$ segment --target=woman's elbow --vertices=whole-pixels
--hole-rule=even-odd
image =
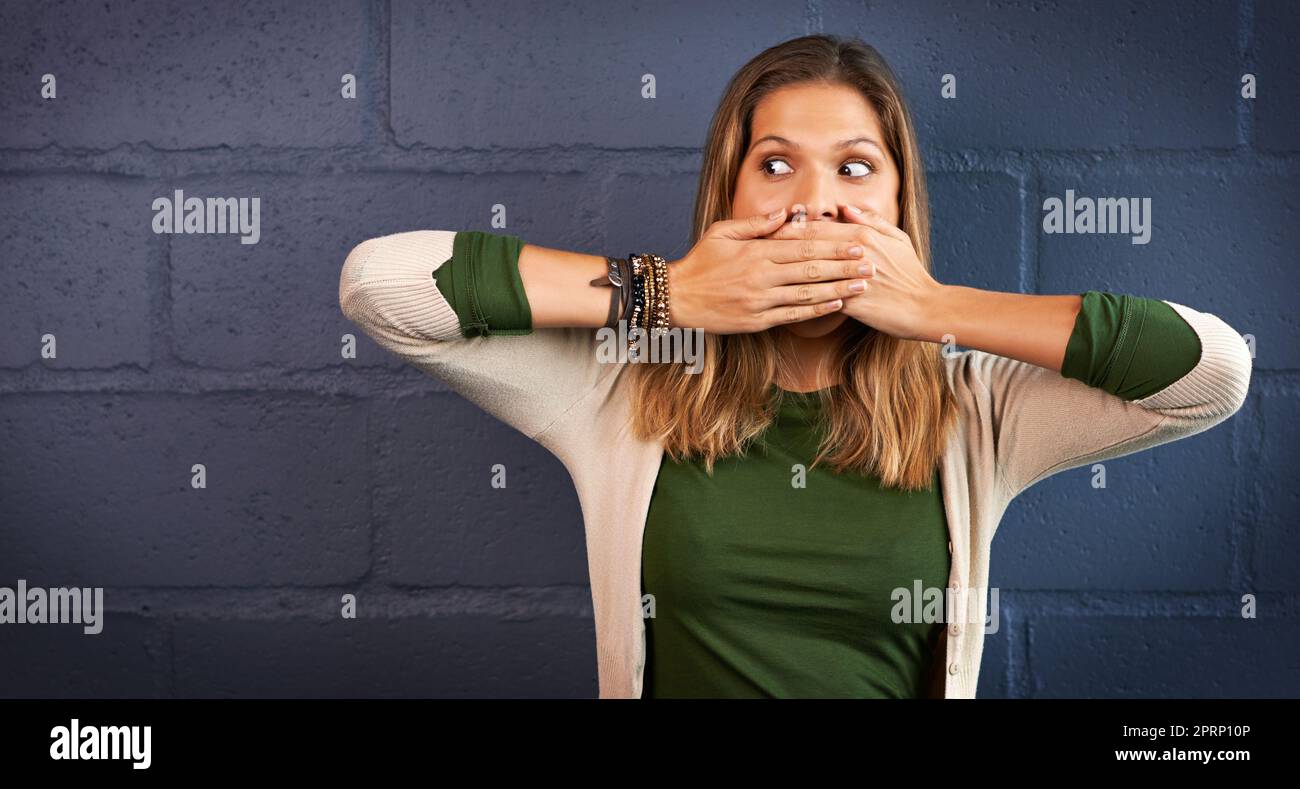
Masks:
[[[1229,418],[1243,407],[1248,396],[1253,363],[1249,348],[1242,335],[1220,318],[1212,314],[1174,305],[1196,332],[1201,344],[1199,361],[1187,374],[1164,389],[1138,401],[1145,408],[1156,410],[1188,422],[1196,430],[1204,429]]]
[[[366,288],[368,263],[380,246],[381,238],[372,238],[363,241],[353,247],[345,258],[340,273],[338,291],[339,304],[342,312],[350,321],[358,322],[361,303],[365,300],[362,295]]]
[[[344,315],[372,335],[379,334],[395,342],[408,340],[439,341],[461,338],[459,319],[453,308],[438,289],[433,273],[452,252],[453,231],[411,231],[367,239],[356,245],[345,258],[339,279],[339,305]]]
[[[1216,423],[1226,420],[1242,409],[1248,397],[1253,365],[1252,354],[1243,336],[1221,319],[1213,318],[1214,330],[1202,333],[1202,360],[1190,390],[1196,394],[1204,414]]]
[[[1234,414],[1242,408],[1246,401],[1249,393],[1249,386],[1253,370],[1253,358],[1250,348],[1242,336],[1237,334],[1238,340],[1230,357],[1230,374],[1228,378],[1230,382],[1226,398],[1227,416]]]

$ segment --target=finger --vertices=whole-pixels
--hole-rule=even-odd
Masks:
[[[773,263],[784,264],[803,262],[819,259],[824,260],[854,260],[862,257],[865,252],[865,246],[853,239],[836,240],[828,239],[803,238],[782,240],[758,239],[758,243],[765,259]]]
[[[785,217],[785,209],[783,208],[772,214],[759,214],[732,220],[719,221],[712,226],[711,231],[720,237],[735,239],[752,239],[761,237],[774,231],[783,221]]]
[[[861,257],[850,257],[842,259],[815,259],[792,262],[766,264],[762,271],[762,279],[770,286],[777,286],[793,284],[804,284],[827,281],[875,277],[875,262]]]
[[[838,298],[843,299],[865,292],[869,286],[867,279],[845,279],[820,283],[787,285],[772,288],[767,291],[768,300],[766,308],[778,307],[785,305],[805,305],[830,302]]]
[[[815,234],[817,238],[828,238],[848,240],[854,238],[859,231],[860,224],[856,223],[825,221],[797,223],[792,221],[784,223],[765,238],[774,239],[800,239],[806,237],[810,232]]]
[[[766,327],[782,324],[799,322],[834,312],[842,308],[843,304],[842,298],[817,304],[800,306],[788,305],[774,307],[759,313],[758,319]]]
[[[904,231],[893,224],[872,209],[863,207],[860,213],[853,210],[858,207],[844,204],[842,214],[848,218],[851,223],[869,227],[891,238],[911,244],[911,239]]]

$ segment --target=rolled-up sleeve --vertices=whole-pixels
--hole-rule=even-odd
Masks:
[[[475,231],[461,231],[454,238],[452,255],[432,272],[439,289],[459,318],[461,331],[464,336],[525,335],[532,332],[531,312],[518,267],[518,260],[525,242],[516,236]]]
[[[1201,357],[1201,342],[1195,330],[1168,304],[1157,299],[1095,291],[1082,293],[1082,304],[1066,349],[1061,374],[1128,400],[1137,400],[1158,392],[1183,377],[1195,368]]]

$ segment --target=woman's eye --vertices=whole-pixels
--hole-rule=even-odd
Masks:
[[[785,165],[788,169],[788,164],[783,161],[785,160],[777,159],[767,159],[759,166],[767,175],[781,175],[785,173],[775,172],[768,171],[768,166],[778,164]]]
[[[764,161],[760,164],[760,169],[769,176],[777,176],[786,174],[791,171],[787,162],[779,158],[772,158]],[[857,167],[856,171],[848,173],[849,177],[860,178],[872,174],[875,170],[869,163],[863,160],[856,160],[844,163],[843,167],[852,169]],[[774,167],[785,167],[787,172],[769,170]]]

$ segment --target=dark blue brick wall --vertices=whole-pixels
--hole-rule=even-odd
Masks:
[[[941,281],[1033,294],[1102,289],[1166,298],[1219,314],[1258,345],[1251,399],[1228,424],[1172,445],[1106,463],[1107,488],[1093,489],[1086,467],[1044,480],[1011,505],[994,544],[992,583],[1000,588],[1000,631],[987,637],[980,696],[1300,696],[1298,428],[1300,424],[1300,331],[1296,317],[1300,165],[1300,12],[1289,0],[1046,2],[851,2],[482,3],[375,0],[90,3],[23,0],[0,5],[0,529],[0,585],[104,586],[108,617],[97,637],[70,625],[0,627],[0,696],[595,696],[594,632],[580,509],[564,467],[547,452],[380,349],[339,313],[336,284],[344,255],[363,238],[418,228],[488,229],[493,205],[507,206],[507,231],[539,244],[595,252],[648,248],[683,255],[703,136],[722,87],[737,67],[765,47],[811,31],[858,35],[878,46],[899,73],[919,122],[933,200],[935,268]],[[1125,236],[1043,235],[1042,200],[1065,193],[1152,198],[1152,242],[1133,246]],[[187,195],[260,197],[261,242],[242,246],[235,235],[155,235],[150,202],[181,188]],[[1244,72],[1258,75],[1258,98],[1239,97]],[[58,99],[40,99],[43,73],[57,75]],[[207,489],[189,488],[192,464],[206,464]],[[342,74],[357,75],[358,98],[339,96]],[[58,358],[40,357],[42,334],[58,336]],[[357,359],[340,358],[340,338],[357,334]],[[339,617],[344,594],[357,595],[359,618]],[[640,76],[656,74],[658,98],[642,99]],[[489,486],[494,463],[506,465],[508,488]],[[957,99],[940,97],[942,75],[957,77]],[[1241,618],[1241,597],[1256,596],[1258,619]]]

